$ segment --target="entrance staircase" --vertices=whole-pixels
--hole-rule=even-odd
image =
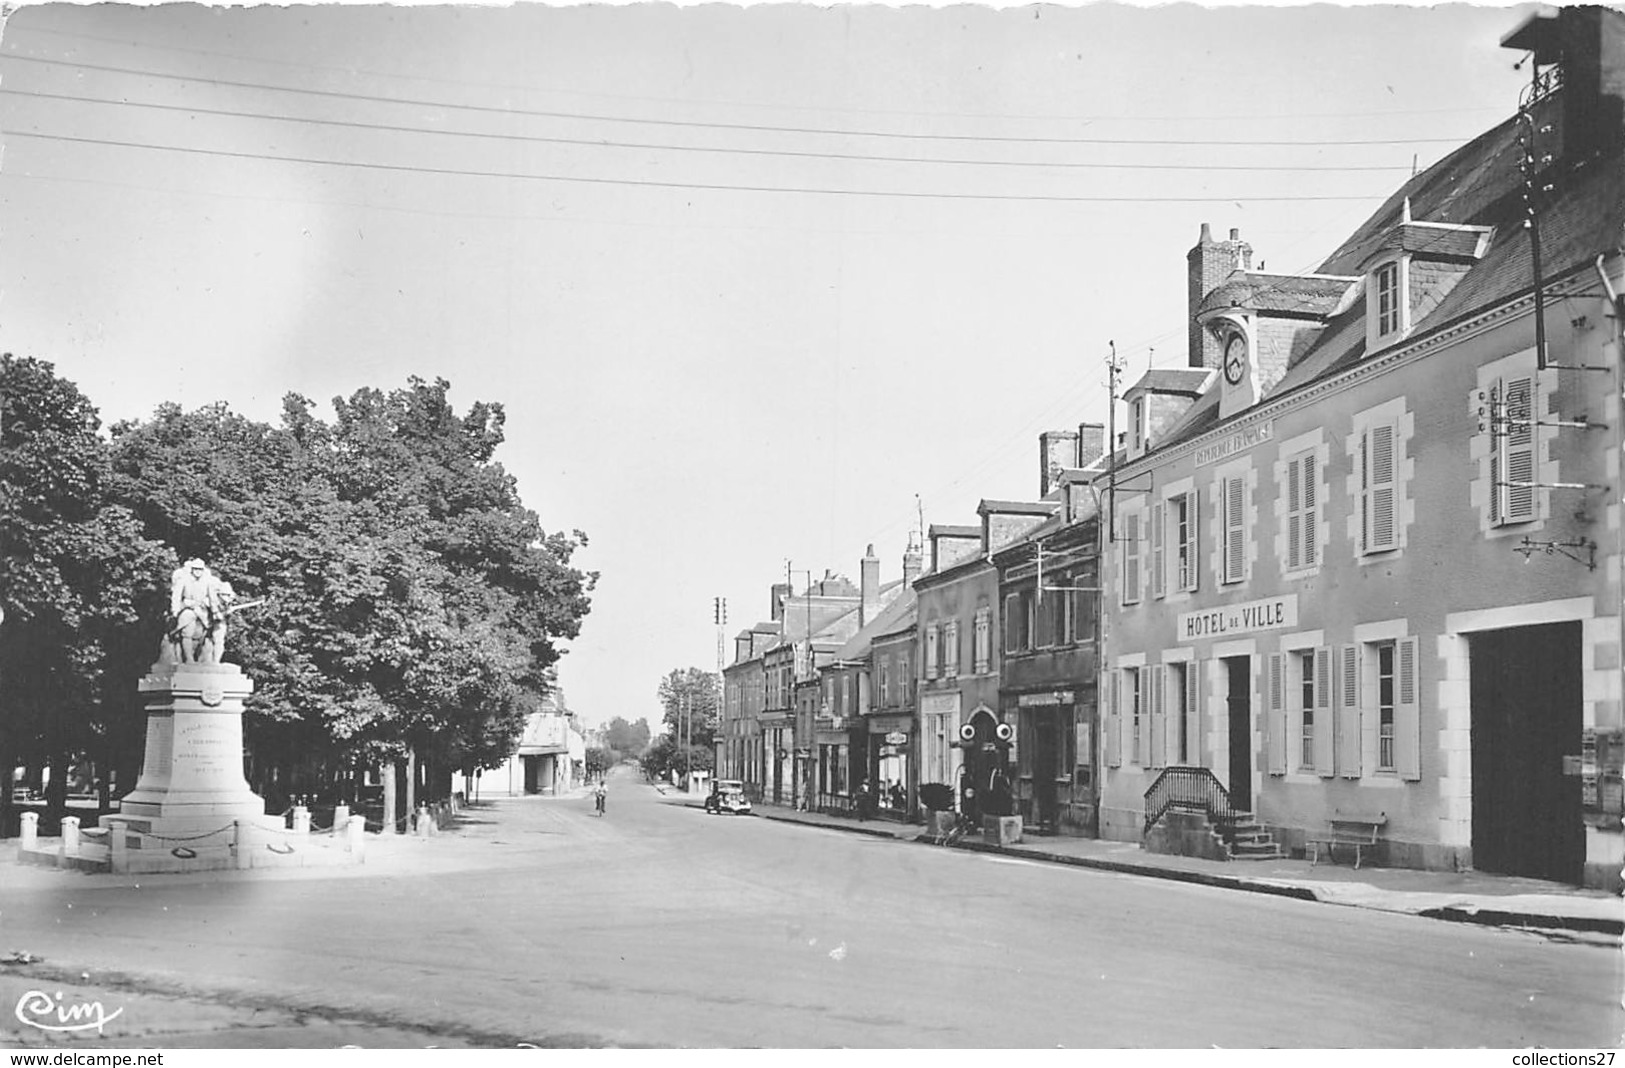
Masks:
[[[1253,813],[1235,808],[1224,785],[1205,767],[1172,766],[1164,769],[1145,794],[1145,820],[1142,838],[1145,847],[1154,851],[1232,860],[1273,860],[1286,856],[1269,832],[1256,822]]]

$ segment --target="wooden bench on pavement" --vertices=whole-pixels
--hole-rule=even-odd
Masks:
[[[1380,844],[1382,832],[1387,822],[1386,813],[1380,813],[1375,816],[1353,816],[1336,813],[1328,821],[1328,828],[1323,834],[1311,836],[1306,840],[1311,856],[1312,866],[1317,864],[1322,847],[1335,864],[1335,848],[1339,846],[1354,847],[1355,869],[1360,868],[1364,850],[1373,848]]]

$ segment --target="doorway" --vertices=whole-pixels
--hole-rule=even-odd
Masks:
[[[1057,780],[1063,774],[1060,762],[1061,736],[1059,719],[1060,711],[1057,706],[1039,706],[1033,710],[1032,723],[1034,733],[1033,762],[1031,768],[1035,818],[1039,829],[1050,832],[1058,830],[1058,807]]]
[[[1251,656],[1223,657],[1227,678],[1226,690],[1228,717],[1229,761],[1228,787],[1232,805],[1238,811],[1251,812],[1252,749]]]
[[[1585,847],[1580,777],[1565,774],[1564,757],[1580,754],[1583,720],[1581,623],[1567,622],[1470,634],[1472,833],[1473,867],[1484,871],[1577,883],[1583,878]]]

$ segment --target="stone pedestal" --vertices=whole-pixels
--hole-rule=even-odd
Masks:
[[[990,844],[1005,846],[1016,844],[1022,841],[1023,824],[1020,816],[984,816],[983,821],[983,830],[984,840]]]
[[[249,788],[243,773],[243,701],[253,691],[253,682],[235,664],[159,664],[139,682],[147,713],[146,745],[141,775],[134,789],[120,801],[120,816],[133,830],[176,834],[230,826],[235,819],[259,823],[265,818],[265,802]]]

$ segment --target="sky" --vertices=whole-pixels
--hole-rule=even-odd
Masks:
[[[1131,382],[1148,368],[1185,365],[1185,254],[1207,222],[1218,237],[1237,227],[1267,271],[1312,270],[1408,176],[1514,112],[1526,74],[1498,43],[1531,9],[1499,6],[1219,7],[416,6],[208,7],[41,4],[13,11],[0,34],[0,350],[50,360],[113,421],[147,417],[161,402],[217,403],[270,422],[289,391],[317,400],[445,377],[455,406],[501,401],[508,435],[497,455],[547,530],[584,530],[590,542],[573,562],[601,574],[592,610],[559,668],[567,703],[589,723],[658,718],[657,681],[672,669],[717,667],[713,598],[727,598],[729,635],[769,616],[769,586],[835,572],[854,577],[869,545],[895,580],[911,530],[974,522],[981,499],[1032,500],[1039,494],[1038,433],[1107,419],[1106,359],[1114,343]]]

